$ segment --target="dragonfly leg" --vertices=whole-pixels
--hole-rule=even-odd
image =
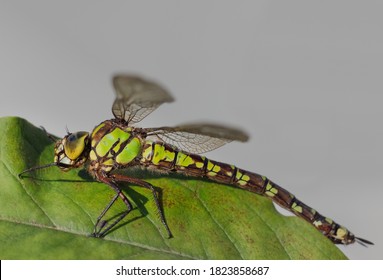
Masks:
[[[172,238],[172,234],[166,222],[162,209],[161,209],[157,193],[154,188],[151,184],[145,181],[139,179],[126,176],[118,174],[113,174],[115,175],[112,175],[115,181],[119,181],[126,182],[143,187],[149,189],[152,193],[158,212],[157,213],[168,234],[168,238]]]
[[[94,227],[94,230],[91,236],[96,237],[102,238],[129,213],[132,209],[132,205],[131,204],[127,198],[123,193],[115,182],[111,178],[107,177],[101,177],[101,176],[97,178],[102,182],[105,183],[110,186],[110,187],[116,191],[116,194],[101,213],[98,217],[96,223]],[[127,210],[122,213],[109,225],[105,228],[107,224],[107,222],[103,220],[102,219],[107,212],[112,206],[119,196],[127,207]]]

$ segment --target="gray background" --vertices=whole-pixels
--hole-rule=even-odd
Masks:
[[[0,1],[0,116],[19,115],[57,135],[64,135],[66,124],[71,131],[90,130],[101,121],[112,117],[110,108],[114,97],[110,81],[111,74],[121,71],[142,74],[164,84],[173,94],[177,102],[164,105],[140,124],[145,127],[175,124],[195,120],[209,120],[239,126],[249,132],[252,140],[247,144],[233,143],[208,154],[211,158],[235,164],[246,169],[266,175],[295,194],[309,205],[351,229],[356,234],[373,241],[377,244],[368,248],[357,245],[339,247],[352,259],[382,259],[382,171],[383,143],[382,112],[383,18],[381,1],[182,1],[106,1],[102,4],[91,1]]]

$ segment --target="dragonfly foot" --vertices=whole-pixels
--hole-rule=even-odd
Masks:
[[[103,238],[105,235],[105,231],[102,231],[102,229],[109,223],[105,220],[100,220],[102,221],[97,222],[94,228],[93,233],[90,234],[90,237]]]

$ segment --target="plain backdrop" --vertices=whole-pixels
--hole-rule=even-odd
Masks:
[[[122,72],[139,74],[159,82],[172,92],[177,102],[162,106],[139,124],[144,127],[172,125],[189,121],[212,121],[242,128],[252,136],[248,143],[233,143],[207,154],[211,158],[230,163],[267,176],[325,215],[344,225],[357,235],[377,243],[367,249],[357,244],[339,247],[352,259],[383,259],[382,238],[383,157],[382,98],[383,32],[382,1],[169,1],[0,1],[0,116],[18,115],[58,136],[64,135],[66,125],[70,131],[89,130],[105,119],[112,118],[111,107],[114,97],[110,81],[113,73]]]

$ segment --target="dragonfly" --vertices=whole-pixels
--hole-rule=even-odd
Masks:
[[[119,224],[121,220],[131,212],[133,208],[131,202],[123,192],[119,184],[123,182],[143,187],[151,191],[160,219],[170,239],[172,234],[166,221],[154,186],[147,181],[116,172],[117,170],[138,167],[145,168],[162,173],[168,173],[173,172],[195,177],[205,178],[212,181],[229,185],[260,195],[267,197],[280,206],[307,221],[335,244],[350,244],[357,242],[363,245],[374,245],[370,241],[356,236],[345,227],[322,215],[317,211],[304,203],[291,193],[262,175],[242,169],[233,165],[213,160],[201,155],[232,141],[239,141],[244,142],[248,140],[248,135],[239,129],[210,123],[194,123],[181,125],[173,127],[141,128],[134,125],[140,121],[164,103],[172,102],[174,99],[166,89],[157,83],[137,76],[127,75],[116,75],[112,80],[116,95],[112,108],[114,118],[104,121],[95,127],[92,132],[81,131],[73,133],[68,132],[63,138],[56,141],[54,148],[54,161],[48,164],[27,169],[18,174],[20,178],[26,173],[53,166],[57,166],[63,171],[82,167],[87,164],[88,171],[96,180],[105,184],[112,188],[116,193],[97,218],[91,236],[100,238],[104,237]],[[119,214],[113,221],[109,222],[103,219],[108,211],[119,197],[126,206],[126,210]]]

